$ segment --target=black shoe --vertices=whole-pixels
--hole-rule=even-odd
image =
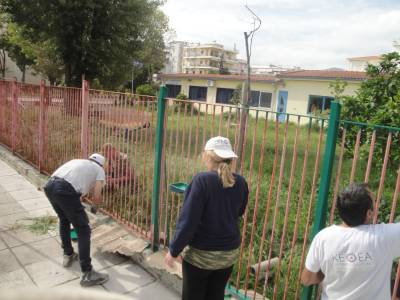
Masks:
[[[70,255],[63,255],[63,267],[67,268],[71,266],[72,265],[74,261],[78,259],[78,255],[77,253],[73,253]]]
[[[95,285],[99,285],[105,283],[109,278],[110,277],[106,274],[99,273],[93,270],[86,272],[84,272],[80,283],[80,285],[83,287],[89,287]]]

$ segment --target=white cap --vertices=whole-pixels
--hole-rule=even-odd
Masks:
[[[96,153],[92,153],[94,154],[90,155],[89,160],[91,160],[97,163],[101,166],[103,166],[105,162],[105,157],[103,155]]]
[[[222,158],[230,159],[231,158],[237,158],[237,155],[233,152],[229,139],[221,136],[217,136],[212,138],[208,140],[205,146],[204,150],[212,150],[216,153],[215,154]]]

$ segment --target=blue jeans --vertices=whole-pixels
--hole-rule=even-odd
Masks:
[[[82,272],[86,272],[92,269],[90,254],[90,240],[91,232],[88,217],[80,200],[80,194],[76,192],[72,185],[63,179],[61,178],[52,178],[47,183],[44,188],[45,193],[58,216],[59,220],[59,227],[63,250],[65,255],[69,255],[73,254],[73,249],[70,234],[70,225],[72,224],[77,233],[78,239],[78,247],[79,259]]]

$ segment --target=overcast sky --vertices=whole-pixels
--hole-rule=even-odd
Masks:
[[[400,0],[248,0],[247,4],[258,14],[262,21],[262,25],[253,40],[252,65],[261,65],[276,64],[286,66],[298,66],[310,69],[317,69],[333,67],[340,67],[345,68],[347,57],[376,55],[394,50],[392,43],[394,39],[400,39]],[[245,58],[245,53],[243,32],[251,30],[252,26],[252,18],[245,8],[246,0],[168,0],[163,9],[170,21],[170,26],[176,31],[176,39],[200,43],[215,41],[222,44],[227,48],[232,49],[235,44],[240,53],[239,57]]]

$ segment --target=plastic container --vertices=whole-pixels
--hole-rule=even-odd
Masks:
[[[70,230],[70,234],[71,240],[75,241],[79,238],[77,238],[77,234],[75,230],[76,229],[71,228]]]
[[[181,193],[181,194],[185,192],[187,187],[188,187],[188,184],[183,182],[176,182],[178,183],[169,184],[171,185],[169,187],[171,191],[177,193]]]

